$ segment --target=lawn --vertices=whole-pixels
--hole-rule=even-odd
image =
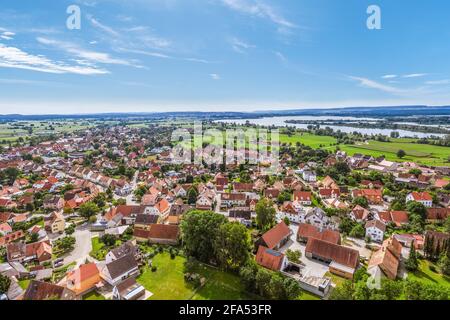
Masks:
[[[425,260],[419,260],[419,270],[413,273],[409,273],[408,278],[428,283],[437,284],[445,286],[450,287],[450,277],[441,274],[430,269],[433,266],[437,271],[439,270],[435,263]]]
[[[396,161],[412,161],[428,165],[442,166],[448,164],[447,160],[450,155],[450,148],[430,145],[418,144],[412,142],[404,139],[397,139],[390,142],[369,141],[368,144],[348,145],[341,145],[341,150],[345,151],[350,155],[357,153],[369,154],[375,157],[386,156],[387,160]],[[396,154],[398,150],[404,150],[406,154],[405,158],[399,159]]]
[[[321,300],[321,298],[320,297],[305,291],[303,291],[301,295],[298,299],[299,300]]]
[[[85,295],[84,295],[82,299],[85,300],[106,300],[104,296],[100,294],[95,291],[93,291],[89,293]]]
[[[347,280],[347,279],[344,278],[331,273],[331,272],[328,271],[325,275],[327,277],[331,278],[332,283],[336,285],[336,286],[340,286],[341,284]]]
[[[154,295],[149,299],[160,300],[187,300],[191,299],[200,300],[213,300],[222,299],[226,300],[233,299],[252,299],[249,295],[242,293],[242,285],[237,276],[217,270],[203,265],[197,272],[206,279],[205,285],[196,291],[193,285],[185,281],[184,276],[184,262],[187,260],[183,257],[177,256],[173,260],[168,253],[157,254],[153,259],[153,265],[157,267],[157,271],[152,272],[147,266],[144,271],[136,280],[149,291]]]
[[[298,142],[311,147],[314,148],[329,147],[337,143],[337,139],[333,137],[327,136],[322,136],[305,133],[303,134],[297,134],[290,136],[286,134],[280,134],[280,143],[290,143],[294,145]]]
[[[31,280],[27,279],[23,280],[18,281],[19,286],[23,289],[25,290],[27,289],[29,284]]]

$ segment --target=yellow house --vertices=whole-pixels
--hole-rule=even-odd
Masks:
[[[65,220],[62,214],[62,212],[58,212],[54,211],[45,221],[45,229],[50,232],[53,233],[60,233],[64,232],[65,228]]]

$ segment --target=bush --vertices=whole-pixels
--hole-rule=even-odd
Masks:
[[[152,272],[156,272],[157,271],[157,267],[156,266],[152,266],[151,269]]]

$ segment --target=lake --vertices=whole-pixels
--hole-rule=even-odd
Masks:
[[[227,119],[214,121],[218,122],[242,125],[246,124],[247,121],[252,124],[263,126],[288,127],[286,126],[295,127],[301,129],[306,129],[311,124],[300,124],[286,123],[286,121],[291,120],[313,121],[315,120],[319,121],[334,120],[353,121],[364,120],[368,122],[380,121],[380,119],[372,118],[341,117],[337,116],[291,116],[289,117],[266,117],[254,119]],[[399,133],[400,137],[408,137],[427,138],[433,136],[444,137],[446,134],[428,133],[416,132],[404,130],[383,129],[369,128],[362,128],[346,126],[321,125],[321,128],[329,127],[335,131],[339,131],[347,133],[352,133],[356,131],[361,133],[370,135],[373,134],[382,134],[388,136],[394,131]]]

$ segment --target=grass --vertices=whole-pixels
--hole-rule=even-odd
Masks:
[[[82,297],[83,300],[106,300],[104,296],[100,294],[95,291],[93,291],[87,294]]]
[[[303,301],[310,300],[321,300],[321,298],[320,297],[306,291],[303,291],[298,300],[305,300]]]
[[[286,134],[280,134],[280,143],[290,143],[294,145],[298,142],[311,147],[314,148],[329,147],[337,143],[337,139],[333,137],[327,136],[320,136],[307,133],[302,134],[297,134],[290,136]]]
[[[28,287],[31,280],[27,279],[23,280],[18,281],[19,286],[23,289],[26,290]]]
[[[348,145],[340,145],[341,150],[345,151],[350,155],[358,153],[368,154],[377,157],[384,155],[387,160],[396,161],[410,161],[420,163],[427,165],[441,166],[448,165],[448,158],[450,155],[450,148],[430,145],[418,144],[412,142],[415,140],[396,139],[391,142],[368,141],[368,144]],[[403,150],[406,152],[406,156],[402,159],[398,158],[396,154],[398,150]]]
[[[176,256],[175,259],[171,259],[169,253],[163,253],[156,255],[153,259],[153,266],[157,266],[157,270],[153,272],[146,266],[144,272],[137,278],[137,282],[144,286],[148,290],[154,294],[150,299],[157,300],[187,300],[191,299],[198,300],[213,300],[222,299],[226,300],[235,299],[252,299],[249,295],[242,293],[242,285],[238,277],[232,274],[226,273],[207,266],[201,266],[196,272],[206,279],[205,285],[197,290],[193,285],[185,281],[184,276],[184,264],[186,260],[184,257]]]
[[[419,268],[416,272],[408,273],[408,278],[419,281],[427,283],[436,284],[444,286],[450,287],[450,277],[441,274],[430,269],[430,267],[434,268],[438,271],[439,269],[436,264],[426,260],[419,260]]]
[[[342,285],[347,279],[344,278],[334,274],[328,271],[325,275],[325,277],[327,277],[331,278],[332,283],[338,286]]]

